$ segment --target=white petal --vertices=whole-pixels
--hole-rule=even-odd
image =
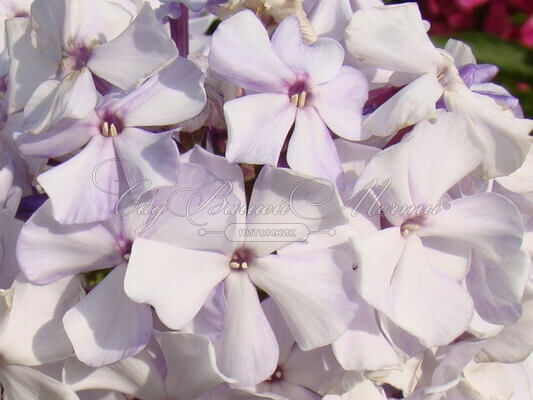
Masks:
[[[469,121],[468,130],[478,139],[478,144],[483,151],[484,157],[482,164],[478,172],[484,179],[507,175],[518,169],[525,161],[531,145],[531,141],[528,135],[533,128],[533,120],[515,118],[512,114],[506,112],[491,98],[470,91],[463,85],[454,85],[452,90],[445,90],[444,97],[447,108],[451,111],[455,111],[466,117]]]
[[[296,107],[292,106],[288,95],[278,94],[255,94],[232,100],[224,104],[224,112],[228,128],[228,139],[226,157],[230,163],[243,162],[247,163],[277,165],[280,153],[286,137],[294,121],[296,113]]]
[[[133,300],[140,303],[147,303],[153,306],[164,324],[174,329],[180,329],[190,322],[198,312],[206,300],[211,290],[229,274],[229,258],[219,253],[189,250],[183,249],[163,243],[138,238],[134,243],[125,279],[124,287],[127,295]]]
[[[280,351],[278,364],[284,364],[287,360],[295,343],[295,341],[279,309],[270,297],[262,301],[262,308],[276,337]]]
[[[236,196],[240,200],[240,204],[245,204],[244,180],[241,168],[237,165],[229,163],[224,157],[218,156],[206,150],[202,146],[195,145],[195,147],[190,151],[182,156],[182,160],[207,167],[210,170],[216,174],[220,179],[227,180],[232,183],[232,189]]]
[[[117,159],[112,138],[106,138],[102,136],[94,136],[83,150],[67,161],[38,176],[37,180],[49,196],[51,200],[55,218],[62,223],[85,223],[103,220],[112,216],[122,185],[120,160]],[[65,191],[65,187],[69,187],[69,191]]]
[[[318,1],[316,5],[311,11],[309,18],[311,24],[316,34],[320,36],[333,38],[341,42],[344,38],[344,31],[353,14],[352,8],[350,4],[350,0],[332,0],[328,1]]]
[[[266,255],[288,244],[305,240],[307,235],[324,233],[332,228],[336,228],[347,223],[347,218],[342,212],[342,201],[338,196],[333,185],[327,180],[309,177],[286,169],[264,166],[261,171],[255,183],[248,209],[247,224],[261,224],[263,228],[296,228],[295,236],[290,238],[289,242],[283,241],[281,237],[274,241],[266,242],[248,241],[248,245],[253,248],[257,256]],[[274,207],[268,212],[269,204]]]
[[[476,60],[471,48],[468,45],[461,41],[453,39],[449,39],[446,44],[444,49],[454,57],[454,62],[457,67],[460,67],[469,64],[476,64]]]
[[[218,385],[225,382],[231,382],[219,372],[216,364],[215,351],[210,341],[205,337],[185,333],[169,332],[162,332],[155,334],[158,340],[164,353],[167,363],[168,376],[167,381],[167,393],[172,398],[183,400],[195,400],[203,394]]]
[[[372,114],[365,119],[363,123],[363,132],[368,135],[383,137],[389,136],[397,132],[401,129],[416,124],[421,121],[431,118],[435,115],[436,107],[436,103],[442,95],[443,89],[434,74],[425,74],[403,88],[375,110]]]
[[[459,282],[465,278],[470,266],[470,250],[469,246],[457,241],[452,241],[436,237],[425,237],[421,239],[424,246],[424,254],[429,263],[443,274]]]
[[[528,357],[533,349],[533,338],[530,333],[533,328],[533,299],[529,298],[523,302],[523,311],[522,315],[517,322],[504,328],[499,334],[487,340],[482,351],[477,355],[477,360],[487,362],[494,361],[508,363],[520,362]]]
[[[357,266],[355,277],[358,293],[370,304],[382,311],[388,310],[390,306],[387,292],[397,264],[404,250],[406,243],[402,237],[398,228],[389,228],[381,231],[356,238],[353,242],[357,258]],[[387,249],[386,253],[383,249]]]
[[[499,194],[491,193],[483,193],[452,200],[449,204],[449,208],[428,217],[416,234],[422,237],[438,237],[461,241],[477,250],[490,259],[497,261],[518,251],[522,243],[523,227],[522,219],[514,204]]]
[[[221,371],[227,376],[237,379],[239,383],[245,386],[253,385],[265,380],[273,373],[278,363],[279,348],[276,339],[261,307],[257,292],[246,273],[238,272],[232,272],[225,281],[225,294],[227,301],[223,336],[217,346],[217,362]]]
[[[308,107],[297,111],[294,131],[290,140],[287,152],[287,161],[292,170],[314,177],[324,178],[335,183],[342,170],[341,164],[337,154],[332,137],[328,129],[314,108]]]
[[[134,303],[125,295],[123,287],[126,264],[115,268],[79,303],[68,311],[63,318],[64,327],[73,346],[78,359],[90,366],[97,367],[113,363],[132,356],[136,354],[146,346],[151,336],[152,326],[152,314],[150,308],[146,305]]]
[[[350,278],[351,268],[351,260],[342,253],[336,253],[330,250],[319,250],[312,252],[277,255],[273,255],[261,258],[249,270],[250,277],[255,284],[264,290],[272,297],[285,319],[298,345],[304,350],[308,350],[330,344],[346,330],[356,311],[356,306],[352,301],[354,293]]]
[[[123,90],[127,89],[147,78],[160,69],[171,62],[177,55],[177,49],[172,41],[163,30],[149,4],[145,4],[133,22],[116,38],[93,49],[88,65],[92,72]]]
[[[500,263],[495,263],[485,260],[474,252],[470,271],[466,280],[469,291],[473,298],[476,310],[483,319],[493,324],[504,325],[509,325],[517,321],[522,313],[521,299],[528,279],[530,267],[530,256],[522,250],[506,258]]]
[[[193,62],[179,56],[170,65],[112,106],[115,112],[122,116],[125,126],[132,127],[173,125],[182,122],[195,116],[201,112],[206,102],[206,95],[203,86],[204,77],[201,71]]]
[[[385,313],[396,323],[405,330],[418,338],[429,347],[446,345],[451,342],[467,329],[473,314],[473,301],[462,286],[434,269],[424,257],[422,242],[415,236],[409,238],[407,245],[398,264],[390,286],[390,305],[392,312]]]
[[[84,294],[78,278],[66,278],[45,286],[37,286],[30,283],[20,274],[13,284],[14,297],[12,306],[9,310],[8,319],[0,337],[0,351],[4,360],[9,363],[29,365],[38,365],[61,360],[72,354],[72,347],[63,329],[61,320],[64,314],[69,308],[80,300]]]
[[[82,119],[88,116],[97,104],[97,94],[91,73],[88,68],[84,68],[80,71],[72,72],[65,76],[61,82],[55,81],[47,81],[38,87],[28,102],[24,110],[24,123],[26,130],[32,133],[38,133],[50,129],[59,121],[66,118],[77,119]]]
[[[310,351],[303,351],[295,345],[287,361],[280,367],[282,368],[284,381],[313,391],[317,393],[323,393],[325,387],[329,385],[332,380],[343,374],[342,368],[337,361],[330,346],[321,347]]]
[[[5,391],[3,393],[8,400],[14,399],[35,400],[53,399],[56,400],[79,400],[78,396],[66,385],[48,376],[37,370],[28,367],[13,365],[4,365],[0,371],[0,378]]]
[[[7,97],[8,105],[8,112],[10,114],[23,109],[29,99],[35,90],[40,84],[54,75],[58,67],[61,55],[60,50],[59,43],[52,43],[57,46],[56,52],[50,51],[48,47],[43,48],[39,46],[33,47],[31,38],[32,28],[29,18],[11,18],[6,23],[6,32],[7,44],[10,56],[10,68]],[[46,3],[41,1],[40,4]]]
[[[311,86],[318,85],[330,81],[338,74],[344,59],[344,50],[340,44],[336,41],[328,38],[320,38],[310,45],[304,44],[298,18],[294,16],[289,16],[282,21],[278,26],[272,37],[272,46],[277,54],[284,63],[287,66],[299,76],[305,76],[307,83]]]
[[[165,132],[159,133],[154,133],[140,129],[134,128],[127,128],[117,136],[113,138],[113,143],[116,151],[117,157],[125,167],[125,176],[130,188],[141,182],[148,182],[151,189],[163,186],[170,186],[174,184],[178,181],[178,160],[179,154],[178,149],[170,134]]]
[[[434,47],[427,35],[417,4],[408,3],[405,4],[363,9],[356,11],[346,29],[345,37],[348,51],[356,58],[369,64],[393,71],[420,74],[431,72],[436,73],[441,57],[439,53]]]
[[[466,132],[464,119],[453,113],[444,113],[433,124],[426,121],[419,123],[413,130],[410,137],[408,166],[409,170],[409,186],[411,197],[415,204],[436,205],[445,193],[461,179],[479,165],[481,158],[481,154],[475,143]],[[448,168],[442,168],[445,162]]]
[[[486,364],[485,363],[481,364],[472,363],[463,370],[463,372],[465,379],[472,388],[486,398],[507,399],[511,399],[514,393],[513,383],[510,376],[503,365],[494,363]]]
[[[219,25],[212,38],[209,65],[214,71],[242,88],[257,92],[267,92],[288,93],[289,86],[297,80],[295,75],[280,59],[273,49],[266,31],[259,19],[250,10],[245,10],[234,15]]]
[[[360,140],[364,138],[361,132],[361,124],[363,107],[368,98],[368,84],[364,75],[353,67],[343,66],[335,78],[326,83],[316,86],[313,91],[312,103],[325,123],[333,132],[339,136],[349,140]]]
[[[64,46],[68,46],[71,42],[77,43],[90,44],[93,40],[104,41],[108,41],[114,38],[126,28],[132,19],[132,14],[119,4],[112,1],[77,0],[77,1],[67,3],[63,32]]]
[[[15,136],[15,141],[21,153],[27,156],[32,156],[48,158],[53,158],[63,156],[75,151],[84,146],[92,137],[100,134],[96,118],[96,114],[92,114],[84,120],[76,120],[66,119],[58,122],[54,127],[49,130],[36,135],[26,133]]]
[[[378,323],[375,309],[361,299],[358,303],[358,310],[347,331],[338,339],[333,344],[333,350],[337,359],[344,369],[351,370],[375,370],[392,367],[400,363],[400,359],[392,346],[382,332]]]
[[[41,284],[54,281],[62,277],[98,269],[114,267],[122,262],[122,257],[115,238],[112,233],[105,225],[99,224],[64,225],[59,223],[53,218],[51,202],[47,201],[32,216],[24,226],[17,244],[17,254],[21,269],[29,280]]]
[[[127,359],[114,364],[98,368],[91,368],[74,357],[68,359],[65,363],[63,373],[63,380],[73,389],[77,391],[98,390],[112,390],[138,397],[156,400],[167,400],[163,379],[158,370],[155,359],[150,350],[146,349],[138,354]],[[120,398],[124,398],[123,393]]]

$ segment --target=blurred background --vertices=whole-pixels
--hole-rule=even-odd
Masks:
[[[494,81],[504,86],[514,95],[520,99],[525,117],[533,118],[533,0],[418,0],[424,18],[432,23],[430,33],[434,43],[443,48],[447,40],[451,37],[465,42],[471,46],[477,59],[478,63],[488,63],[497,65],[500,71]],[[401,3],[407,1],[396,1],[392,0],[385,3]]]

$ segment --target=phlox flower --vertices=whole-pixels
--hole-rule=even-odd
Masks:
[[[177,124],[198,114],[205,105],[206,98],[203,86],[203,74],[192,62],[183,58],[177,58],[173,63],[134,90],[124,93],[111,93],[101,98],[93,111],[82,120],[64,119],[49,130],[38,135],[24,134],[19,135],[17,143],[22,154],[51,158],[66,155],[83,147],[79,152],[65,162],[38,176],[37,180],[51,198],[55,218],[62,223],[86,223],[105,220],[113,215],[115,206],[121,195],[131,187],[147,180],[149,186],[154,187],[176,184],[178,177],[178,149],[169,132],[156,133],[147,129]],[[66,184],[70,190],[65,191]]]
[[[289,198],[292,190],[306,184],[306,188],[292,194],[292,207],[306,214],[307,220],[292,212],[281,215],[274,213],[231,213],[222,211],[209,214],[212,205],[204,211],[204,236],[199,236],[198,228],[185,218],[170,218],[158,231],[158,240],[138,239],[134,243],[125,282],[126,293],[135,301],[153,305],[163,323],[173,329],[182,329],[198,314],[212,290],[223,281],[226,304],[223,333],[216,346],[218,367],[226,376],[237,379],[241,385],[254,385],[272,375],[278,362],[279,345],[261,307],[256,286],[269,294],[280,309],[296,341],[304,351],[329,344],[345,331],[355,312],[352,301],[353,290],[349,282],[350,259],[330,249],[325,249],[295,254],[271,254],[300,237],[301,233],[290,239],[265,241],[252,240],[237,235],[239,230],[247,227],[262,226],[274,229],[293,223],[306,224],[311,232],[343,224],[345,219],[341,213],[326,219],[341,207],[338,198],[331,195],[331,188],[325,184],[286,170],[265,166],[256,181],[248,209],[254,210],[259,206],[273,206]],[[218,176],[232,183],[232,192],[239,208],[246,211],[242,172],[238,166],[228,164],[224,159],[195,148],[188,157],[211,167]],[[307,201],[322,199],[319,207],[309,207]],[[163,198],[173,191],[169,188],[160,190]]]
[[[287,146],[287,162],[292,169],[313,176],[319,176],[334,180],[341,168],[330,131],[344,138],[352,140],[360,139],[361,110],[367,98],[367,80],[356,68],[343,66],[344,51],[341,45],[333,39],[321,38],[311,45],[305,45],[301,37],[299,21],[296,17],[288,17],[281,22],[270,40],[266,31],[259,20],[250,11],[246,10],[238,13],[221,24],[213,36],[209,61],[211,70],[246,90],[247,95],[228,102],[223,106],[228,127],[228,142],[226,156],[229,162],[277,165],[279,157],[292,125],[295,126]]]

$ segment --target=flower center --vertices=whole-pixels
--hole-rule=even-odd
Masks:
[[[91,56],[91,49],[82,44],[78,46],[74,45],[69,48],[68,50],[64,50],[63,52],[62,71],[67,72],[78,71],[84,68],[88,63]]]
[[[105,114],[101,120],[100,131],[102,136],[107,137],[114,137],[121,133],[123,129],[123,124],[120,118],[113,114]]]
[[[283,372],[280,366],[278,366],[274,373],[268,378],[267,377],[267,381],[272,382],[274,382],[279,381],[283,379]]]
[[[301,81],[300,81],[290,87],[289,91],[289,95],[291,103],[297,107],[302,109],[306,105],[309,95],[306,83]]]
[[[242,247],[235,250],[230,260],[229,264],[231,269],[236,270],[247,270],[251,264],[253,258],[253,254],[250,248]]]
[[[424,218],[425,220],[424,216],[418,216],[413,218],[412,218],[405,221],[401,224],[400,230],[402,237],[406,238],[412,233],[420,229],[423,224]]]

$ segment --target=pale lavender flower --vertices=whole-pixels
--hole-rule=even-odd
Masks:
[[[356,238],[353,242],[358,254],[359,266],[355,274],[361,296],[399,326],[418,338],[427,346],[446,345],[468,328],[473,314],[473,300],[461,284],[468,271],[471,250],[500,267],[505,258],[512,256],[520,249],[523,232],[522,219],[515,206],[508,200],[497,194],[485,193],[447,201],[446,191],[476,167],[481,159],[481,155],[466,133],[463,120],[454,113],[446,113],[433,124],[420,122],[405,141],[379,153],[366,167],[357,185],[358,191],[375,178],[381,186],[390,178],[389,186],[378,195],[380,204],[387,224],[377,233]],[[520,284],[523,269],[519,266],[511,276],[511,286]]]
[[[223,334],[216,346],[218,364],[221,372],[245,385],[253,385],[272,375],[277,364],[279,349],[275,336],[260,306],[256,286],[267,292],[279,307],[293,335],[302,349],[307,350],[329,344],[345,331],[355,312],[351,299],[353,294],[348,275],[351,270],[350,259],[327,248],[305,253],[281,255],[270,254],[300,237],[263,241],[252,240],[236,234],[244,227],[263,226],[278,229],[292,223],[305,223],[312,232],[345,223],[345,218],[340,214],[328,219],[323,218],[340,209],[339,199],[331,196],[331,188],[323,183],[282,169],[264,167],[255,184],[250,205],[251,214],[246,217],[243,177],[239,167],[230,165],[223,159],[196,148],[189,157],[212,167],[218,176],[233,183],[233,194],[238,201],[227,206],[242,210],[235,215],[222,210],[209,214],[207,210],[203,236],[198,235],[198,228],[185,219],[170,218],[157,232],[158,240],[139,239],[135,241],[125,281],[125,291],[133,300],[153,305],[164,324],[174,329],[182,329],[197,315],[211,292],[220,282],[224,282],[226,305]],[[310,219],[305,220],[292,213],[253,213],[261,205],[274,207],[289,198],[292,190],[304,184],[306,188],[292,195],[292,204]],[[306,201],[329,199],[318,207],[309,207]],[[174,191],[169,187],[166,196]]]
[[[321,38],[311,45],[305,45],[301,36],[299,23],[297,17],[288,17],[279,25],[270,41],[265,28],[252,12],[245,10],[222,22],[213,36],[210,58],[210,66],[215,72],[246,90],[246,96],[227,102],[224,106],[229,136],[226,156],[230,162],[277,165],[283,145],[294,123],[294,130],[288,144],[287,159],[289,166],[294,170],[311,175],[335,179],[342,168],[329,130],[345,139],[360,140],[361,110],[368,96],[366,79],[358,70],[343,65],[344,51],[341,45],[333,39]]]
[[[88,0],[57,1],[37,0],[32,5],[31,18],[18,18],[9,20],[7,25],[10,68],[7,94],[10,114],[24,108],[26,129],[36,133],[49,129],[62,118],[85,118],[98,102],[93,74],[123,90],[132,88],[172,61],[177,55],[177,48],[160,26],[149,4],[145,4],[135,17],[118,3],[105,0]]]
[[[201,111],[206,101],[202,73],[192,62],[179,57],[169,66],[133,91],[123,94],[113,92],[100,99],[95,109],[83,120],[65,119],[49,130],[39,135],[23,134],[18,137],[18,144],[22,153],[42,157],[56,157],[68,154],[82,147],[81,151],[65,162],[40,175],[37,180],[51,198],[55,218],[62,223],[85,223],[104,220],[112,216],[118,199],[128,188],[147,180],[149,186],[154,187],[176,184],[178,177],[178,149],[169,132],[155,133],[146,129],[175,124],[193,117]]]

